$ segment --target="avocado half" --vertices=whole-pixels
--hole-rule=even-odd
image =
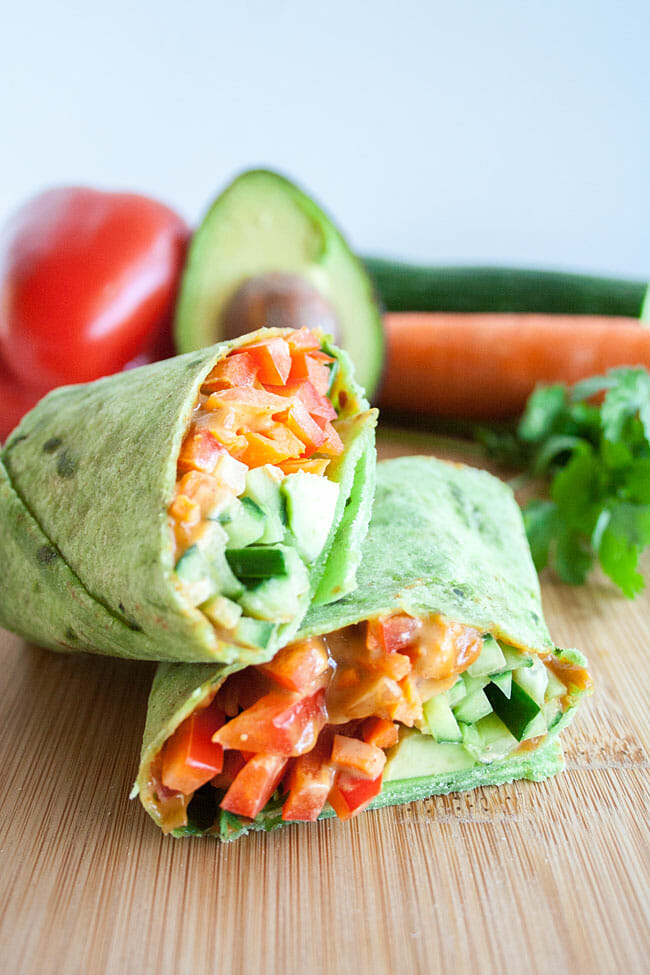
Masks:
[[[337,228],[312,200],[289,180],[272,171],[252,170],[239,175],[215,201],[193,236],[183,277],[175,317],[175,340],[179,353],[196,350],[232,336],[232,309],[241,294],[264,275],[273,279],[298,280],[299,290],[309,290],[330,314],[324,316],[325,331],[333,321],[338,343],[346,349],[354,362],[357,378],[371,397],[378,385],[384,358],[384,339],[380,313],[371,280]],[[287,321],[288,326],[304,323]]]

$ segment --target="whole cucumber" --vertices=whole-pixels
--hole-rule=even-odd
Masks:
[[[387,311],[509,312],[590,315],[645,318],[650,316],[647,282],[562,272],[499,267],[442,266],[428,267],[374,257],[365,257],[364,262],[375,283],[378,294]]]

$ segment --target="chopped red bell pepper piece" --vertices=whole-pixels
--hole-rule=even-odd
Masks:
[[[340,819],[344,820],[362,811],[381,790],[382,778],[381,774],[374,780],[363,779],[344,772],[338,772],[328,798],[330,804]]]
[[[309,752],[291,761],[287,780],[288,796],[283,807],[282,818],[287,821],[313,821],[317,820],[326,802],[332,785],[334,770],[329,759],[331,747],[331,737],[325,729],[314,748]]]
[[[295,756],[302,754],[312,748],[326,720],[325,701],[325,690],[321,689],[314,694],[306,697],[284,691],[271,691],[223,726],[214,738],[226,748],[278,755]]]
[[[162,784],[169,790],[189,795],[221,771],[223,762],[223,747],[213,742],[212,737],[224,723],[225,717],[222,711],[213,702],[209,707],[194,712],[179,726],[165,744],[162,757]]]
[[[367,635],[367,644],[370,650],[375,649],[388,653],[400,652],[412,644],[421,626],[420,621],[406,614],[396,614],[368,622]]]
[[[261,812],[277,787],[283,775],[288,759],[279,755],[259,753],[250,758],[235,778],[220,805],[224,810],[253,819]]]
[[[306,694],[320,688],[324,679],[329,676],[331,664],[323,640],[316,638],[292,644],[283,648],[266,664],[259,666],[259,670],[271,677],[285,689]]]

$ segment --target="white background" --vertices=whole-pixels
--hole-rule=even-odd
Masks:
[[[240,169],[267,164],[293,177],[326,206],[359,250],[438,262],[486,262],[563,267],[650,277],[650,4],[645,0],[507,0],[439,3],[420,0],[239,2],[152,2],[15,3],[0,17],[0,221],[27,196],[49,184],[78,182],[143,191],[164,199],[195,222],[218,190]]]

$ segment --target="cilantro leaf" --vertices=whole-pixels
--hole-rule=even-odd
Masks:
[[[516,428],[500,432],[482,430],[477,435],[493,458],[522,467],[537,478],[544,478],[547,496],[536,497],[524,509],[524,521],[533,557],[538,570],[549,564],[564,581],[576,584],[583,583],[597,559],[606,575],[631,599],[644,587],[643,578],[637,567],[643,549],[650,545],[650,374],[645,368],[615,368],[603,376],[590,377],[570,388],[557,384],[535,389]]]

